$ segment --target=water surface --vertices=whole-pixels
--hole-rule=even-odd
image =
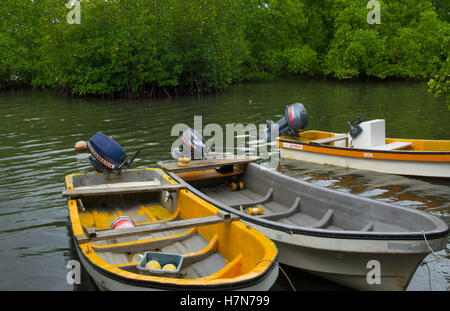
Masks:
[[[434,139],[450,139],[450,113],[443,102],[428,95],[425,83],[385,82],[351,82],[311,81],[295,79],[282,79],[273,82],[236,85],[217,95],[168,99],[130,101],[118,99],[76,98],[61,96],[49,91],[9,91],[0,93],[1,120],[0,131],[0,290],[60,290],[93,289],[94,285],[86,274],[82,274],[82,284],[78,286],[66,284],[67,262],[77,258],[70,233],[66,200],[61,197],[65,174],[87,171],[86,154],[74,153],[74,143],[79,140],[87,140],[98,131],[111,136],[120,143],[129,154],[142,150],[133,167],[142,168],[155,165],[158,161],[170,159],[170,148],[175,139],[171,134],[172,125],[183,122],[193,127],[194,116],[201,115],[203,124],[216,123],[222,126],[232,123],[264,123],[268,119],[277,120],[283,115],[285,106],[299,101],[305,105],[309,115],[308,128],[344,132],[348,130],[346,122],[367,113],[369,119],[382,118],[386,120],[386,136],[391,137]],[[334,167],[296,161],[282,161],[280,168],[282,173],[323,186],[432,213],[450,224],[450,182],[446,180],[421,179]],[[448,260],[436,260],[432,254],[427,258],[428,266],[419,267],[408,289],[413,290],[429,290],[429,276],[433,290],[446,290],[450,284],[449,243],[439,254]],[[343,288],[291,268],[284,267],[295,287],[300,290],[323,290]],[[291,290],[290,286],[281,272],[274,289]]]

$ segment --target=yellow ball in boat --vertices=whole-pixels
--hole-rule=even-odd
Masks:
[[[161,266],[158,261],[154,260],[152,260],[148,262],[147,263],[145,267],[147,268],[154,269],[161,269]]]
[[[248,209],[248,213],[251,215],[261,215],[263,212],[261,207],[259,206],[255,208],[250,208]]]
[[[235,182],[231,182],[230,187],[231,185],[231,190],[234,191],[243,190],[244,188],[244,184],[242,181],[237,183]]]
[[[189,166],[190,162],[190,158],[184,157],[182,157],[178,159],[178,166],[185,167]]]
[[[172,264],[167,264],[165,265],[164,265],[162,269],[168,271],[176,271],[176,266]]]

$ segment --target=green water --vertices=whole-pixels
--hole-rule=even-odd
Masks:
[[[183,123],[193,126],[194,116],[202,116],[203,126],[213,122],[223,126],[230,123],[265,123],[266,119],[279,120],[287,104],[302,102],[310,115],[308,128],[343,132],[348,130],[345,122],[366,113],[369,119],[386,118],[386,136],[391,137],[434,139],[450,139],[450,113],[443,102],[427,94],[425,83],[385,82],[354,82],[308,81],[293,79],[281,79],[274,82],[236,85],[221,94],[196,98],[186,97],[170,99],[130,101],[116,99],[76,98],[61,96],[49,91],[9,91],[0,93],[1,120],[0,131],[0,290],[70,290],[95,288],[89,278],[83,273],[81,286],[67,285],[66,276],[69,271],[66,267],[68,261],[77,258],[70,234],[66,201],[61,195],[65,174],[84,171],[90,166],[85,162],[86,154],[76,154],[73,147],[76,141],[89,139],[95,132],[100,131],[115,138],[129,154],[142,150],[133,167],[141,168],[155,165],[157,161],[170,159],[170,148],[175,138],[171,134],[172,125]],[[411,178],[283,160],[280,170],[284,173],[325,187],[424,210],[441,218],[450,224],[450,181]],[[450,284],[450,260],[437,260],[432,256],[428,256],[432,290],[446,290]],[[343,289],[335,285],[287,267],[286,271],[297,289]],[[429,290],[429,271],[424,265],[418,269],[408,289]],[[290,290],[290,286],[281,273],[274,289]],[[438,253],[449,259],[449,243],[447,249]]]

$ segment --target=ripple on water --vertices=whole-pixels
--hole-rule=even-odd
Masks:
[[[346,122],[350,113],[356,116],[367,112],[374,118],[385,118],[387,122],[387,134],[396,137],[435,139],[448,139],[450,112],[422,89],[412,84],[370,84],[371,93],[367,94],[367,84],[283,80],[278,82],[236,85],[218,96],[208,96],[151,101],[132,101],[72,98],[55,96],[50,92],[17,91],[0,93],[3,117],[0,123],[0,258],[0,272],[3,276],[0,289],[42,289],[42,284],[48,289],[74,289],[66,283],[66,261],[76,258],[71,240],[66,201],[61,195],[66,174],[87,171],[86,154],[75,154],[74,145],[77,140],[87,140],[98,131],[114,137],[130,155],[137,150],[142,150],[133,167],[145,168],[159,161],[170,159],[170,149],[176,137],[170,134],[175,123],[193,126],[194,116],[202,115],[203,126],[214,122],[224,128],[227,123],[264,124],[266,120],[277,120],[282,117],[286,104],[301,101],[306,105],[310,119],[309,129],[334,130],[338,132],[348,131]],[[324,187],[373,199],[428,211],[450,224],[450,183],[440,182],[318,165],[296,161],[286,162],[282,160],[281,173]],[[432,289],[441,290],[448,288],[449,265],[438,261],[429,264],[436,281]],[[410,284],[417,289],[428,289],[427,272],[423,266]],[[243,135],[252,151],[258,148],[273,146],[258,139]],[[400,117],[418,109],[423,110],[413,118]],[[18,271],[27,276],[26,281],[17,277]],[[343,113],[336,113],[336,102]],[[449,254],[448,247],[439,254]],[[423,128],[416,124],[427,124]]]

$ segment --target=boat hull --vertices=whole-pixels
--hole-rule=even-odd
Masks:
[[[384,152],[379,152],[372,150],[345,150],[345,155],[339,155],[337,151],[341,149],[331,146],[312,147],[305,144],[301,144],[289,142],[280,142],[280,157],[283,158],[311,162],[326,165],[331,165],[357,169],[374,171],[384,173],[404,175],[444,178],[450,178],[450,161],[431,161],[434,157],[431,153],[427,157],[430,161],[402,160],[401,152],[392,153]],[[395,155],[397,159],[392,159]],[[411,154],[404,154],[409,156]]]

